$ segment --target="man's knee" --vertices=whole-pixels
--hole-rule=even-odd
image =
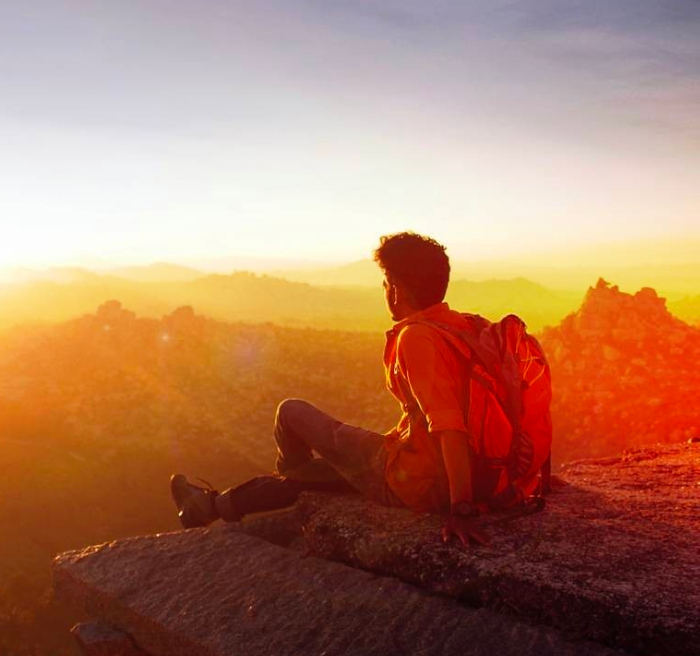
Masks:
[[[301,410],[306,409],[310,404],[302,399],[294,398],[286,398],[278,404],[275,416],[275,425],[289,425],[289,421],[293,421],[293,417]]]

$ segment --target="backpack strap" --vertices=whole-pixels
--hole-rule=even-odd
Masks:
[[[428,423],[417,401],[414,397],[410,388],[399,374],[396,380],[406,401],[403,405],[405,411],[409,416],[412,421],[416,421],[419,423]]]
[[[478,337],[446,323],[428,320],[422,320],[411,323],[421,323],[432,326],[448,333],[467,344],[474,361],[481,365],[492,378],[496,380],[500,378],[505,381],[506,398],[501,398],[491,383],[473,370],[473,363],[470,358],[470,377],[476,379],[490,391],[501,406],[504,413],[510,422],[515,435],[519,430],[521,402],[520,396],[521,388],[521,382],[515,358],[504,358],[500,353],[502,345],[496,342],[490,330],[482,329]],[[465,358],[464,353],[449,340],[446,341],[457,354],[459,358]],[[515,454],[515,446],[516,440],[513,439],[508,459],[512,460]],[[515,315],[508,315],[515,318],[520,321]],[[505,345],[505,340],[501,339],[502,344]]]
[[[400,372],[396,379],[398,385],[405,400],[402,407],[409,417],[409,424],[414,423],[427,427],[427,419],[423,413],[409,386],[403,378]],[[408,450],[412,450],[410,431],[408,437],[401,442],[402,448]]]
[[[505,383],[506,398],[501,398],[489,384],[488,386],[501,405],[514,430],[518,429],[521,406],[521,381],[517,363],[514,357],[507,357],[505,335],[495,336],[496,324],[483,325],[478,337],[465,330],[460,329],[445,323],[428,320],[424,320],[419,322],[431,325],[449,333],[467,344],[473,357],[488,373],[494,380],[503,379]],[[524,327],[523,322],[514,315],[508,315],[500,324],[501,330],[505,330],[504,322],[515,320]],[[494,330],[489,329],[494,326]],[[487,382],[482,379],[482,383]]]

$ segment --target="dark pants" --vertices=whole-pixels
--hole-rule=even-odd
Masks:
[[[321,490],[358,493],[380,504],[392,506],[403,506],[401,502],[387,486],[384,474],[386,455],[382,434],[341,422],[302,399],[286,399],[279,404],[275,417],[274,436],[277,446],[276,475],[257,477],[237,487],[224,491],[217,500],[217,507],[223,519],[236,521],[246,514],[283,508],[293,504],[303,490]]]

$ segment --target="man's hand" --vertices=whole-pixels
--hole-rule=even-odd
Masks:
[[[447,519],[441,531],[443,542],[447,543],[453,536],[458,538],[464,547],[468,547],[471,541],[478,545],[488,545],[490,541],[487,535],[478,528],[474,519],[470,517],[466,517],[458,515],[450,515]]]

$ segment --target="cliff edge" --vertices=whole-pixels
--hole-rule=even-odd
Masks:
[[[439,518],[376,506],[358,497],[307,493],[292,510],[235,524],[134,538],[57,555],[53,568],[56,595],[81,607],[102,624],[81,625],[73,629],[86,655],[126,654],[227,656],[237,654],[465,654],[600,655],[617,653],[697,655],[700,632],[700,443],[630,449],[620,457],[571,463],[562,474],[569,484],[553,493],[541,514],[488,516],[480,520],[492,544],[467,550],[440,542]]]

